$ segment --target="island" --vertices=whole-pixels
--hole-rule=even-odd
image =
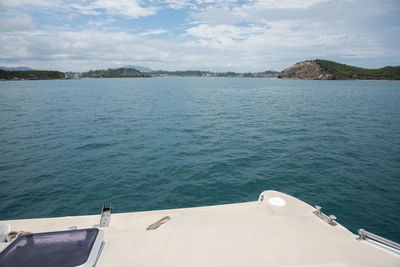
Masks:
[[[369,69],[352,66],[327,60],[317,59],[315,60],[309,60],[297,63],[287,68],[278,74],[278,78],[285,79],[294,79],[317,80],[400,80],[400,66],[394,66],[396,67],[388,66],[377,69]]]
[[[152,77],[147,73],[145,73],[141,72],[134,68],[119,68],[117,69],[97,70],[89,70],[91,71],[81,73],[80,77],[91,78],[137,78]]]
[[[35,70],[6,70],[0,69],[0,80],[49,80],[60,79],[64,79],[65,77],[64,73],[57,71]]]
[[[120,78],[155,77],[227,77],[250,78],[277,78],[278,72],[274,71],[254,72],[256,73],[248,72],[244,73],[230,72],[217,72],[194,70],[172,71],[161,70],[153,71],[154,70],[143,72],[145,71],[140,71],[134,68],[121,68],[117,69],[97,70],[92,70],[80,74],[80,77],[91,78]]]
[[[277,71],[268,70],[261,72],[247,72],[241,73],[229,71],[227,72],[216,72],[196,70],[169,71],[165,70],[151,70],[151,69],[139,66],[134,66],[141,69],[142,71],[132,67],[135,65],[129,65],[129,66],[118,68],[114,68],[95,70],[90,70],[86,72],[75,72],[69,71],[64,73],[57,71],[34,70],[27,67],[20,67],[12,68],[0,66],[0,80],[40,80],[63,79],[97,78],[138,78],[161,77],[207,77],[252,78],[275,78],[279,75]]]

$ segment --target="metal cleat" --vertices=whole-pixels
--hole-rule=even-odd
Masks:
[[[316,210],[312,212],[317,216],[322,219],[326,222],[332,226],[336,226],[337,224],[335,220],[337,219],[335,215],[332,215],[328,216],[321,212],[322,207],[317,205],[315,206]]]
[[[101,215],[100,222],[100,227],[108,227],[110,222],[111,216],[111,211],[113,207],[112,208],[111,202],[109,206],[106,206],[103,204]]]

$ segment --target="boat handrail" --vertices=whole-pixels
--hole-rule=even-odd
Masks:
[[[358,232],[359,236],[358,239],[361,240],[366,240],[366,236],[367,237],[374,240],[384,244],[395,249],[400,251],[400,244],[393,241],[385,238],[373,233],[367,231],[363,229],[359,229]]]

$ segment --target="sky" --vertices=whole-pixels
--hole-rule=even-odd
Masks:
[[[149,0],[145,1],[133,0],[0,0],[0,66],[26,66],[38,69],[53,69],[63,71],[83,71],[118,67],[126,65],[139,65],[158,70],[197,70],[251,72],[270,70],[281,70],[299,61],[319,58],[362,67],[373,68],[389,65],[400,65],[400,0],[190,0]]]

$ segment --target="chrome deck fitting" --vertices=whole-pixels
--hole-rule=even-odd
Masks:
[[[360,229],[357,231],[359,235],[360,236],[356,239],[362,241],[362,240],[366,240],[370,239],[374,241],[379,242],[394,249],[398,251],[400,251],[400,244],[385,238],[367,231],[363,229]]]
[[[317,205],[315,206],[316,210],[312,212],[320,218],[332,226],[336,226],[337,224],[335,220],[337,219],[335,215],[330,215],[328,216],[321,212],[322,207]]]

